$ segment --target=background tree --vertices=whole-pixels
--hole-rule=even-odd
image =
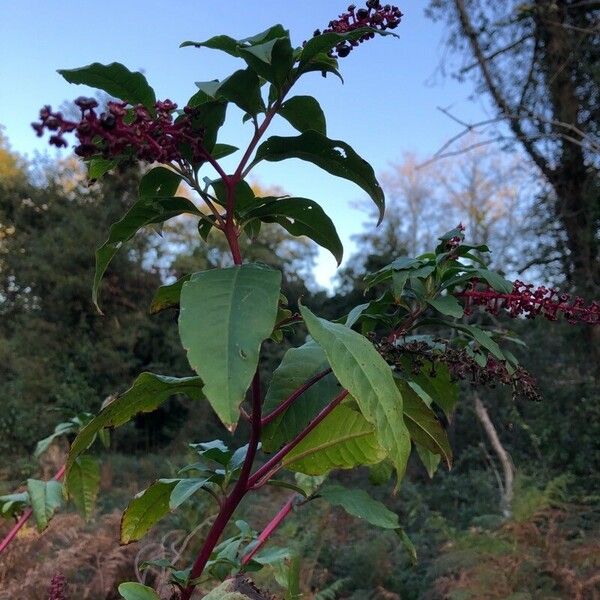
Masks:
[[[599,35],[600,3],[591,1],[569,0],[536,0],[526,3],[515,0],[500,3],[477,0],[430,0],[429,15],[446,21],[449,27],[448,45],[463,59],[456,75],[460,77],[474,76],[478,84],[478,91],[486,93],[497,112],[497,117],[486,123],[503,122],[508,126],[510,136],[503,129],[491,138],[517,140],[548,185],[541,196],[550,213],[560,222],[569,252],[561,254],[566,279],[579,294],[596,297],[600,288],[599,231],[600,217],[599,144]]]

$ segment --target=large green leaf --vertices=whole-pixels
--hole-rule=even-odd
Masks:
[[[374,499],[365,491],[361,489],[349,489],[337,484],[327,484],[318,490],[318,495],[334,506],[338,506],[342,508],[351,515],[364,520],[373,525],[384,529],[399,530],[400,526],[398,515],[390,510],[382,503]]]
[[[63,501],[63,487],[61,483],[54,480],[48,481],[44,481],[33,479],[27,479],[27,489],[35,521],[39,532],[45,530],[56,509],[62,505]]]
[[[313,37],[307,41],[303,48],[299,58],[299,69],[304,70],[307,64],[313,59],[319,55],[328,52],[341,42],[358,40],[366,34],[373,33],[381,35],[396,35],[390,32],[385,32],[372,28],[364,27],[345,33],[328,32]]]
[[[500,292],[510,294],[513,289],[513,283],[507,280],[499,274],[493,271],[483,268],[477,268],[477,275],[485,279],[488,284],[495,290]]]
[[[249,220],[255,218],[265,222],[274,222],[279,224],[294,236],[306,236],[331,252],[339,265],[343,257],[343,247],[336,230],[335,226],[332,221],[318,204],[310,199],[295,197],[283,197],[266,203],[245,213],[245,218]]]
[[[443,457],[449,469],[452,464],[452,452],[446,432],[432,410],[403,379],[395,379],[396,383],[401,391],[403,399],[404,420],[414,442],[430,451]]]
[[[145,174],[140,181],[139,188],[139,198],[150,197],[170,197],[175,195],[181,183],[182,176],[168,168],[161,166],[152,169]]]
[[[323,135],[326,135],[326,123],[325,116],[317,100],[311,96],[300,95],[287,99],[279,109],[278,113],[283,117],[295,128],[302,133],[309,130],[314,130]]]
[[[139,374],[132,387],[106,406],[96,417],[81,430],[71,446],[67,463],[67,471],[69,471],[77,457],[87,449],[101,430],[108,427],[117,427],[127,422],[139,413],[150,412],[155,410],[170,397],[177,394],[184,394],[195,400],[203,398],[202,387],[202,380],[198,377],[177,378],[147,373]]]
[[[464,313],[463,308],[454,296],[450,295],[440,296],[429,299],[426,301],[434,308],[441,313],[445,315],[457,318],[461,318]]]
[[[194,274],[189,281],[185,282],[181,292],[179,326],[180,337],[186,350],[189,363],[202,378],[205,385],[204,392],[216,413],[226,426],[234,428],[239,418],[239,408],[257,367],[261,342],[271,336],[277,316],[281,281],[281,272],[261,266],[248,264],[229,268],[210,270]]]
[[[118,588],[119,593],[124,600],[160,600],[160,598],[156,592],[151,588],[140,583],[136,582],[126,582],[120,584]]]
[[[69,83],[87,85],[104,91],[110,95],[134,105],[139,103],[145,106],[154,115],[156,98],[153,90],[142,73],[138,72],[132,72],[120,63],[113,62],[107,65],[95,63],[79,68],[57,70]]]
[[[291,78],[294,61],[293,51],[289,37],[289,33],[286,31],[284,36],[269,40],[259,44],[247,47],[238,47],[239,54],[254,71],[262,78],[273,83],[279,88]]]
[[[311,162],[333,175],[346,179],[355,183],[369,194],[379,210],[379,222],[383,217],[385,206],[385,200],[383,191],[376,178],[373,168],[346,143],[340,140],[332,140],[314,130],[309,130],[297,137],[286,137],[272,136],[259,146],[254,159],[253,165],[263,160],[276,162],[290,158],[296,158]]]
[[[154,483],[130,501],[122,516],[120,538],[122,544],[127,544],[139,540],[150,530],[153,525],[170,512],[170,500],[172,492],[180,480],[176,479],[161,479]]]
[[[366,421],[362,414],[344,405],[340,405],[335,409],[289,453],[283,459],[283,465],[290,470],[304,473],[310,475],[321,475],[338,468],[347,469],[362,465],[374,464],[380,462],[387,455],[379,445],[373,425]]]
[[[200,90],[188,100],[187,105],[195,109],[192,116],[191,121],[194,130],[203,135],[203,145],[207,151],[212,152],[215,147],[219,130],[225,121],[228,104],[224,99],[214,99]],[[192,157],[190,152],[187,156],[191,162]]]
[[[400,477],[404,474],[411,447],[410,436],[403,419],[403,408],[402,397],[395,383],[389,366],[366,338],[343,325],[331,322],[317,317],[306,307],[301,307],[302,316],[310,334],[323,349],[334,373],[343,387],[353,396],[366,420],[374,425],[379,443],[386,450]]]
[[[98,462],[94,457],[84,455],[77,458],[72,464],[68,472],[65,484],[65,488],[79,510],[87,521],[91,518],[94,508],[100,485],[100,467]]]
[[[235,104],[243,110],[253,116],[264,110],[264,104],[261,96],[259,79],[256,73],[251,69],[237,70],[229,77],[219,84],[216,94]]]
[[[444,363],[437,363],[434,365],[427,361],[415,372],[414,364],[408,356],[401,359],[404,371],[403,376],[407,381],[411,388],[429,405],[433,400],[444,412],[449,421],[452,419],[453,412],[458,400],[458,385],[452,378],[448,368]]]
[[[334,376],[330,374],[311,386],[283,413],[262,429],[262,448],[267,452],[275,451],[286,442],[292,439],[307,426],[311,419],[340,392],[340,388]],[[263,411],[265,415],[270,413],[294,392],[314,376],[328,368],[326,356],[320,346],[315,341],[309,341],[297,348],[290,348],[285,354],[279,367],[275,370],[265,397]]]
[[[125,242],[132,238],[139,229],[150,224],[160,223],[182,214],[190,214],[198,216],[202,214],[189,199],[178,197],[153,197],[149,196],[140,198],[122,218],[111,226],[108,239],[96,252],[96,264],[92,295],[94,303],[98,308],[98,292],[101,280],[110,262]]]

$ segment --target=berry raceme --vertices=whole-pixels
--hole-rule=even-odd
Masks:
[[[488,286],[480,289],[476,288],[478,281],[474,280],[467,289],[455,296],[465,299],[465,314],[471,313],[474,306],[483,306],[487,312],[496,315],[501,309],[509,313],[510,317],[524,316],[530,320],[540,315],[551,321],[556,321],[561,315],[570,323],[600,324],[600,302],[594,301],[588,305],[582,297],[576,297],[572,299],[570,295],[544,286],[536,287],[532,284],[526,284],[518,280],[514,282],[513,290],[509,294],[497,292]]]
[[[74,132],[79,143],[75,148],[75,153],[83,158],[91,158],[97,156],[107,159],[128,155],[149,163],[154,162],[166,163],[183,160],[183,147],[189,148],[193,162],[201,162],[206,156],[206,151],[203,145],[203,131],[193,126],[194,108],[184,107],[184,114],[174,121],[173,115],[178,105],[169,100],[155,102],[156,116],[151,115],[150,111],[140,104],[128,108],[125,102],[109,101],[105,112],[97,114],[98,103],[94,98],[79,97],[74,102],[81,111],[81,118],[78,122],[65,119],[61,112],[53,112],[50,106],[43,107],[40,112],[40,121],[32,124],[38,136],[42,136],[45,130],[52,132],[48,142],[58,147],[67,147],[67,142],[63,135]]]
[[[347,12],[339,15],[338,19],[330,21],[328,27],[322,31],[317,30],[313,33],[315,37],[322,34],[331,32],[343,34],[362,28],[369,28],[383,31],[396,28],[399,24],[403,15],[398,7],[387,4],[382,6],[378,0],[368,0],[365,8],[357,9],[354,4],[348,6]],[[343,58],[349,55],[352,49],[361,43],[374,37],[374,32],[368,32],[358,40],[342,42],[336,46],[332,54],[335,58]]]

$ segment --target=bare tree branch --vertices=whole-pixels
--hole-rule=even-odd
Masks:
[[[471,47],[489,91],[492,97],[502,113],[506,118],[514,112],[494,80],[488,63],[479,42],[477,34],[470,19],[465,6],[464,0],[454,0],[454,4],[462,27]],[[523,130],[519,121],[513,119],[509,119],[509,125],[513,132],[523,145],[533,161],[548,180],[551,180],[554,176],[554,172],[545,159],[536,149],[531,139],[531,136],[527,136]]]

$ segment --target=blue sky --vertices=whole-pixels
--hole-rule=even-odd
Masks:
[[[70,0],[23,0],[0,4],[0,120],[14,150],[30,156],[37,151],[47,151],[45,142],[36,138],[30,126],[42,104],[56,106],[91,90],[65,83],[55,70],[82,66],[92,62],[121,62],[133,70],[142,69],[160,99],[168,97],[182,105],[195,91],[194,81],[222,78],[240,66],[236,59],[208,49],[177,48],[183,40],[203,40],[223,32],[234,37],[246,37],[279,22],[291,30],[292,39],[297,45],[346,9],[346,3],[332,0],[277,1],[273,0],[220,1],[182,0],[171,2],[144,0],[85,2]],[[322,78],[317,72],[305,78],[295,91],[316,96],[328,117],[328,137],[345,140],[380,173],[407,150],[427,158],[460,128],[437,110],[437,106],[451,107],[456,114],[473,121],[483,116],[483,105],[469,100],[473,87],[442,76],[438,69],[443,50],[444,27],[425,18],[426,0],[416,0],[399,5],[405,16],[397,32],[401,38],[378,38],[364,44],[340,62],[345,84],[333,77]],[[348,257],[354,249],[349,237],[365,226],[365,215],[352,204],[363,196],[355,185],[326,175],[313,166],[294,160],[283,163],[259,165],[254,174],[265,185],[279,185],[291,194],[311,198],[319,202],[335,221]],[[240,146],[240,138],[246,139],[251,127],[241,125],[241,113],[230,112],[230,122],[222,130],[221,141]],[[335,269],[335,260],[321,251],[316,276],[319,283],[328,286]],[[273,128],[273,134],[295,134],[284,122]]]

